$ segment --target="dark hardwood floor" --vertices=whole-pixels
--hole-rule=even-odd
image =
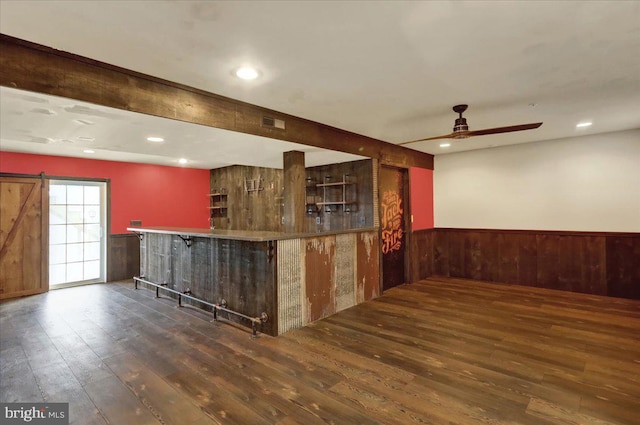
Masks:
[[[383,296],[276,338],[265,336],[252,340],[248,331],[227,323],[210,323],[211,316],[189,307],[177,309],[175,300],[154,298],[153,290],[135,290],[130,282],[68,288],[0,304],[0,401],[69,401],[72,424],[294,424],[520,424],[640,424],[640,301],[450,279],[431,279],[387,291]]]

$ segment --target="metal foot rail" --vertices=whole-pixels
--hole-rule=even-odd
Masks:
[[[225,300],[218,304],[205,301],[192,295],[190,290],[182,292],[167,287],[167,283],[159,284],[143,279],[143,277],[134,277],[134,288],[138,290],[138,282],[155,287],[156,297],[159,297],[159,292],[161,289],[168,292],[173,293],[178,295],[178,305],[182,307],[182,297],[195,301],[213,308],[214,320],[218,320],[217,312],[221,311],[235,315],[251,322],[252,330],[252,337],[257,337],[257,326],[268,321],[269,318],[266,312],[261,313],[260,317],[251,317],[227,308]]]

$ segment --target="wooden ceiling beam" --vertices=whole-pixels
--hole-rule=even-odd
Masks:
[[[218,95],[198,89],[147,75],[5,35],[0,33],[0,85],[23,90],[74,99],[108,107],[281,140],[379,159],[381,163],[406,168],[412,166],[433,169],[433,159],[432,155],[357,134],[319,123]],[[263,115],[286,122],[286,129],[269,128],[262,125]]]

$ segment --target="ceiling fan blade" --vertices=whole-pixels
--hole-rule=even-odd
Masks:
[[[502,127],[487,129],[480,130],[470,131],[466,134],[470,137],[475,136],[512,132],[519,131],[534,129],[539,127],[544,123],[540,122],[538,123],[534,123],[517,125],[513,126]]]
[[[431,140],[444,139],[455,138],[457,134],[455,133],[451,133],[447,135],[438,136],[434,137],[426,138],[398,143],[397,145],[402,145]]]

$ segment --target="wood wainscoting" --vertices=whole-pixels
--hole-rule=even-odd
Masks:
[[[129,279],[139,274],[140,270],[140,242],[138,237],[134,234],[113,234],[109,236],[107,247],[107,282]]]
[[[640,233],[506,230],[437,228],[413,232],[412,255],[412,280],[416,281],[432,275],[538,287],[626,298],[640,299]]]

